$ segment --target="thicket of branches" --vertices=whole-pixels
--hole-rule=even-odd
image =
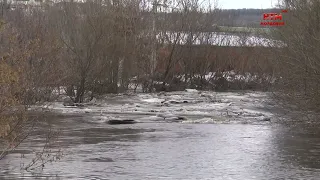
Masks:
[[[320,55],[319,51],[320,43],[320,2],[317,0],[303,1],[305,0],[285,0],[281,3],[283,9],[288,9],[288,13],[283,15],[286,25],[276,30],[275,34],[276,38],[280,39],[287,45],[277,52],[277,56],[274,62],[279,76],[281,78],[278,84],[278,94],[284,101],[297,107],[301,110],[312,110],[319,111],[320,93]]]
[[[241,50],[228,49],[222,50],[209,44],[213,41],[217,41],[216,45],[226,44],[227,39],[222,39],[213,33],[204,33],[213,28],[221,17],[218,10],[212,5],[205,8],[201,5],[201,1],[187,0],[181,0],[174,3],[167,1],[145,1],[90,0],[79,3],[75,1],[55,3],[51,4],[44,2],[40,7],[20,8],[10,9],[8,4],[3,9],[3,20],[7,31],[3,31],[2,55],[12,51],[17,56],[17,52],[24,53],[23,63],[10,64],[13,68],[24,69],[23,82],[28,82],[28,87],[23,88],[23,97],[22,101],[27,104],[50,100],[53,91],[65,86],[68,94],[74,102],[81,103],[100,94],[121,92],[128,89],[133,77],[137,78],[135,82],[143,84],[144,91],[151,91],[155,88],[153,81],[163,82],[156,88],[160,90],[168,90],[167,85],[173,83],[178,75],[184,75],[184,81],[192,85],[200,84],[205,74],[211,71],[223,71],[229,69],[248,70],[249,64],[251,69],[258,69],[262,67],[257,61],[259,57],[249,58],[250,55],[258,55],[257,51],[249,48]],[[236,61],[243,53],[246,57],[240,66]],[[242,35],[241,41],[246,40],[246,35]],[[14,43],[7,42],[8,39],[14,40]],[[84,97],[90,92],[90,97]]]

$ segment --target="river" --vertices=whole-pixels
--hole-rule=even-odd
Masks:
[[[131,125],[109,125],[102,121],[97,120],[96,116],[105,116],[96,106],[88,113],[48,113],[45,117],[41,116],[55,128],[60,130],[60,135],[57,143],[64,154],[60,161],[46,164],[40,174],[20,170],[20,164],[30,162],[34,154],[33,150],[40,149],[45,141],[43,134],[48,130],[44,121],[27,140],[15,151],[2,160],[0,167],[0,179],[34,179],[38,178],[57,179],[126,179],[131,180],[152,179],[174,179],[181,180],[210,179],[232,180],[269,179],[320,179],[320,133],[319,128],[313,125],[294,123],[290,125],[274,121],[268,122],[261,122],[258,117],[256,123],[252,121],[242,121],[244,116],[233,121],[210,123],[206,120],[201,123],[195,120],[204,118],[192,116],[193,120],[188,123],[175,123],[155,120],[148,116],[126,113],[121,114],[141,119],[139,123]],[[175,104],[174,107],[183,106],[180,104]],[[232,118],[229,114],[224,117]],[[258,99],[262,96],[253,96]],[[261,111],[264,115],[267,111]],[[274,113],[271,119],[275,119]],[[234,105],[240,107],[239,103]],[[150,98],[154,102],[154,97]]]

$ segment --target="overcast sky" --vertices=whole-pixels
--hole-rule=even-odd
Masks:
[[[278,1],[276,0],[218,0],[218,7],[224,9],[234,9],[251,8],[259,9],[262,8],[262,9],[271,8],[276,4],[274,3]]]

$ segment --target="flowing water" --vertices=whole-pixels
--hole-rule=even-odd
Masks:
[[[120,179],[136,180],[147,179],[169,179],[178,180],[215,179],[227,180],[274,179],[320,179],[320,128],[312,125],[285,125],[279,123],[172,123],[157,121],[145,121],[130,125],[109,125],[100,121],[95,121],[91,113],[75,115],[56,115],[51,113],[45,117],[50,124],[61,132],[58,143],[64,155],[60,161],[46,164],[42,172],[38,174],[19,170],[22,163],[30,162],[34,154],[33,149],[40,149],[45,139],[42,135],[47,129],[44,123],[20,146],[18,150],[10,154],[1,161],[0,170],[0,179],[34,179],[38,178],[57,179]],[[21,153],[25,154],[22,159]]]

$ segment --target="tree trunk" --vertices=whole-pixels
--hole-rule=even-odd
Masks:
[[[118,91],[118,87],[119,71],[119,61],[117,57],[114,57],[113,62],[112,60],[112,65],[111,65],[112,67],[111,72],[112,72],[110,87],[109,92],[112,93],[117,93]]]
[[[81,80],[80,85],[77,89],[76,97],[75,99],[75,103],[82,103],[83,101],[84,96],[85,92],[85,77],[82,77]]]

